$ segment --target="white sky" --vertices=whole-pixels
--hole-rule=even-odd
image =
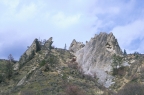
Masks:
[[[7,58],[8,54],[12,54],[15,59],[18,59],[31,44],[35,38],[45,39],[49,39],[49,37],[53,37],[54,43],[52,44],[56,47],[63,48],[66,42],[68,48],[73,39],[75,39],[82,42],[89,41],[91,37],[100,32],[113,32],[117,39],[122,50],[125,49],[128,53],[132,53],[136,51],[141,52],[139,53],[144,53],[144,0],[0,0],[0,58]]]

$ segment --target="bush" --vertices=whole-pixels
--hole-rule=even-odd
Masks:
[[[49,55],[47,59],[47,61],[51,66],[55,66],[53,65],[58,63],[58,58],[57,57],[53,55]]]
[[[70,61],[67,63],[69,68],[78,69],[78,63],[76,62],[76,58],[72,58],[71,61]]]
[[[83,90],[79,88],[79,87],[75,85],[71,85],[69,84],[66,89],[66,95],[85,95]]]
[[[4,82],[4,77],[1,73],[0,75],[0,83],[3,82]]]
[[[21,91],[19,95],[36,95],[36,92],[31,90],[23,90],[25,91]]]
[[[117,68],[118,68],[119,65],[120,67],[123,61],[123,57],[122,57],[118,55],[114,54],[112,58],[113,59],[112,66],[112,67]]]
[[[13,66],[11,62],[9,60],[6,64],[5,70],[6,78],[9,79],[12,77],[13,73]]]
[[[42,60],[40,64],[39,64],[41,67],[45,65],[46,64],[45,60]]]
[[[144,95],[144,89],[143,91],[144,85],[142,85],[138,83],[128,83],[128,84],[124,86],[124,88],[120,90],[117,94],[118,95]]]
[[[117,75],[122,76],[124,76],[126,73],[125,67],[121,66],[123,67],[117,68],[113,68],[113,76]]]
[[[69,68],[78,69],[78,63],[76,62],[68,62],[68,66]]]

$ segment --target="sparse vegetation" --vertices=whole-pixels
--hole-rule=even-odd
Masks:
[[[79,88],[79,87],[75,85],[71,85],[69,84],[66,89],[66,95],[86,95],[83,90]]]
[[[117,68],[121,66],[123,60],[122,59],[124,58],[118,55],[114,54],[112,60],[113,58],[112,66],[115,68]]]
[[[143,91],[144,85],[137,83],[129,83],[125,85],[124,88],[119,91],[117,95],[144,95],[144,89]]]
[[[113,75],[116,76],[114,75],[124,76],[126,73],[126,67],[123,66],[119,68],[113,68]]]
[[[29,57],[25,53],[21,59],[21,62],[24,62],[20,69],[16,71],[13,71],[13,65],[12,61],[4,61],[4,63],[0,63],[0,91],[4,91],[0,93],[2,95],[55,95],[114,95],[112,91],[117,91],[119,92],[115,95],[143,95],[143,91],[140,89],[144,87],[142,84],[138,84],[144,79],[143,57],[141,55],[137,55],[140,57],[136,60],[135,58],[137,54],[130,56],[129,60],[130,61],[134,59],[136,61],[130,66],[122,66],[123,61],[127,61],[126,57],[129,57],[129,55],[125,56],[113,55],[113,63],[112,61],[113,72],[105,72],[108,73],[113,74],[115,84],[114,85],[110,90],[99,84],[97,76],[95,72],[94,76],[88,74],[84,74],[83,70],[76,61],[76,57],[67,50],[65,50],[66,44],[64,48],[64,49],[55,48],[47,49],[43,46],[44,50],[37,49],[39,48],[38,46],[36,51],[35,50],[31,52],[31,56],[28,58]],[[27,77],[22,86],[16,86],[17,84],[26,74],[28,76]],[[8,57],[12,60],[14,60],[12,56]],[[139,62],[138,59],[142,59]],[[29,72],[33,70],[33,72],[29,73]]]

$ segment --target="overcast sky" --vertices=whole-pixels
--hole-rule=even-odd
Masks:
[[[91,37],[94,37],[94,34],[98,34],[100,32],[106,32],[108,33],[113,32],[117,39],[122,50],[125,49],[128,53],[132,53],[136,51],[141,52],[139,53],[144,53],[144,0],[0,0],[0,59],[5,58],[10,54],[12,54],[14,58],[18,60],[19,58],[31,44],[35,38],[42,39],[48,39],[52,36],[54,41],[53,45],[56,47],[63,48],[66,42],[68,48],[73,39],[75,39],[82,42],[89,41]]]

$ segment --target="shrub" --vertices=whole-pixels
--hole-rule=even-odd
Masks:
[[[21,91],[19,95],[36,95],[36,92],[31,90],[23,90],[25,91]]]
[[[119,95],[144,95],[144,89],[143,91],[144,85],[142,85],[138,83],[129,83],[125,85],[123,89],[122,89],[116,94]]]
[[[117,68],[113,68],[113,76],[117,75],[122,76],[124,76],[126,73],[125,67],[121,66],[123,67]]]
[[[46,64],[45,60],[42,60],[40,64],[38,65],[43,66]]]
[[[85,95],[83,90],[79,88],[79,87],[75,85],[71,85],[69,84],[66,89],[66,95]]]
[[[58,59],[57,56],[51,55],[49,55],[47,59],[47,62],[50,63],[51,66],[55,66],[53,65],[58,63]]]
[[[9,60],[6,64],[5,70],[6,78],[10,79],[12,77],[13,73],[13,66],[11,62]]]
[[[0,83],[3,82],[4,82],[4,77],[1,73],[0,75]]]
[[[69,68],[78,69],[78,63],[76,62],[76,58],[72,57],[74,58],[70,59],[72,60],[67,63]]]
[[[68,66],[69,68],[78,69],[78,63],[76,62],[68,62]]]
[[[118,55],[114,54],[112,58],[113,59],[112,66],[115,68],[117,68],[119,65],[120,67],[123,61],[123,57],[122,57]]]

